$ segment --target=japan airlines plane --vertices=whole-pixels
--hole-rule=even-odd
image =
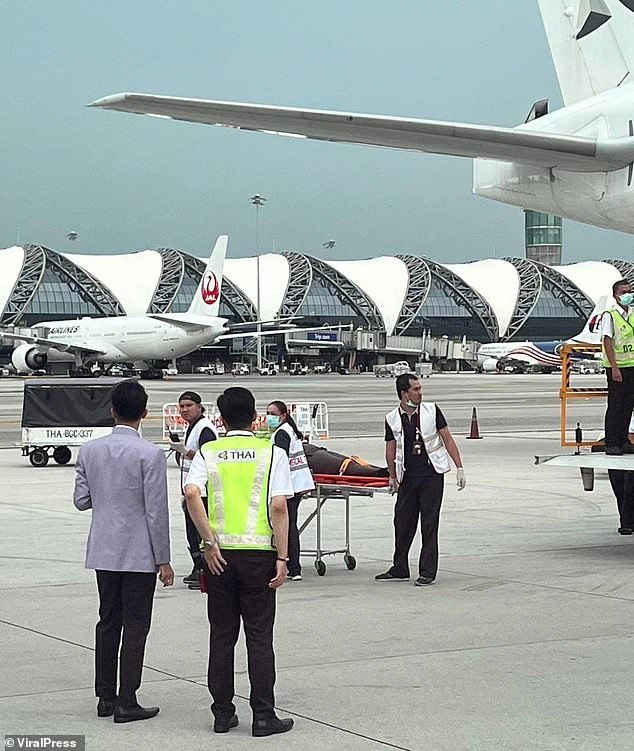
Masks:
[[[224,318],[218,316],[224,265],[228,236],[219,236],[189,308],[185,313],[152,313],[141,316],[128,316],[50,321],[36,325],[46,333],[42,336],[21,335],[0,330],[0,336],[22,342],[12,353],[12,364],[18,373],[29,373],[44,367],[49,360],[74,362],[79,371],[87,371],[93,363],[132,363],[146,373],[156,375],[159,371],[150,364],[154,361],[165,361],[184,356],[202,346],[227,339],[254,335],[246,330],[258,323],[231,324]],[[264,327],[261,333],[275,333]]]
[[[520,207],[558,215],[592,225],[634,233],[634,77],[634,0],[538,0],[565,106],[549,113],[547,99],[535,103],[525,123],[511,128],[318,110],[130,93],[114,94],[91,103],[95,107],[268,133],[328,141],[346,142],[475,158],[473,191],[481,196]]]

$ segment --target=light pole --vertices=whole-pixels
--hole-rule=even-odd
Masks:
[[[259,211],[267,199],[259,194],[255,194],[250,199],[256,210],[255,230],[256,260],[256,303],[258,323],[257,324],[256,351],[256,366],[259,374],[262,366],[262,359],[261,322],[261,296],[260,273],[259,233]]]

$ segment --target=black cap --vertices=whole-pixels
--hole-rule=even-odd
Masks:
[[[197,392],[191,391],[184,391],[180,396],[178,400],[179,402],[183,400],[189,400],[197,404],[201,404],[202,400],[201,396]]]

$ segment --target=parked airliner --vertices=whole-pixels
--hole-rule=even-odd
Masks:
[[[147,375],[155,376],[162,372],[153,365],[157,361],[169,361],[183,356],[205,345],[231,338],[255,335],[248,331],[258,323],[230,324],[227,319],[218,316],[224,266],[228,237],[224,235],[218,238],[190,306],[185,313],[151,313],[140,316],[124,316],[104,318],[86,318],[43,322],[35,327],[44,331],[42,336],[17,334],[0,330],[0,336],[22,342],[12,353],[11,362],[18,373],[29,373],[45,367],[49,359],[74,362],[78,372],[86,372],[95,363],[132,363]],[[262,333],[271,333],[269,329],[263,328]]]
[[[565,343],[588,344],[600,344],[600,322],[602,314],[607,308],[608,301],[606,296],[602,296],[597,302],[582,331],[572,338],[566,341],[520,342],[493,342],[482,345],[477,352],[477,369],[483,372],[494,372],[508,366],[519,368],[539,369],[543,371],[551,371],[561,366],[561,348]],[[579,359],[592,358],[589,354],[579,353]]]
[[[337,141],[474,158],[474,193],[485,197],[521,207],[558,215],[592,225],[634,233],[634,76],[634,0],[538,0],[565,106],[549,113],[547,99],[534,104],[526,121],[514,128],[499,127],[394,117],[132,93],[117,94],[97,100],[90,106],[241,129],[328,141]]]

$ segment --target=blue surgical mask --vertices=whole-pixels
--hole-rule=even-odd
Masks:
[[[407,406],[411,409],[416,409],[418,406],[419,405],[414,403],[410,400],[407,401]]]
[[[266,421],[267,425],[270,430],[275,430],[280,427],[281,421],[281,417],[278,415],[266,415]]]
[[[619,301],[622,306],[626,307],[631,305],[634,301],[634,293],[629,292],[623,294],[619,296]]]

